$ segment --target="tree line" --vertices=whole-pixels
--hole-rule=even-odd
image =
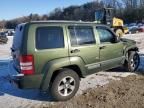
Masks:
[[[13,29],[15,28],[17,24],[23,23],[31,21],[37,21],[44,20],[42,21],[49,20],[74,20],[79,21],[77,20],[88,21],[94,21],[95,14],[95,10],[105,7],[110,7],[114,8],[114,15],[119,18],[123,19],[125,23],[136,22],[140,22],[144,21],[144,0],[94,0],[96,1],[86,3],[80,6],[70,6],[66,8],[62,9],[63,8],[57,8],[53,10],[53,11],[48,14],[43,15],[35,14],[30,14],[29,16],[25,16],[18,18],[17,18],[10,20],[6,20],[0,21],[0,28],[4,28]]]

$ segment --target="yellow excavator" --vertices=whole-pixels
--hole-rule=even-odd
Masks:
[[[116,35],[120,37],[124,35],[127,31],[127,30],[124,26],[124,21],[121,19],[114,17],[113,12],[113,8],[104,8],[100,9],[97,9],[95,12],[95,22],[99,23],[100,24],[104,24],[110,26],[116,34]]]

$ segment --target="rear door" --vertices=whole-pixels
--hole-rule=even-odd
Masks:
[[[62,58],[65,58],[69,60],[68,57],[68,53],[67,38],[65,30],[63,25],[43,24],[32,24],[29,31],[30,31],[29,36],[30,34],[28,41],[28,53],[34,55],[35,71],[37,73],[41,73],[43,68],[44,67],[46,63],[50,62],[50,61]],[[64,60],[63,62],[65,62]]]
[[[121,64],[123,57],[124,59],[123,52],[123,44],[120,42],[115,42],[115,38],[116,38],[115,34],[109,29],[106,27],[101,26],[97,26],[96,29],[99,36],[100,42],[99,48],[100,50],[100,61],[102,69],[102,70],[107,69],[108,69],[112,68]]]
[[[68,29],[68,33],[70,40],[70,44],[69,53],[70,57],[78,57],[82,59],[85,64],[86,69],[87,67],[88,73],[89,74],[95,72],[100,69],[100,64],[98,63],[99,61],[99,48],[98,46],[95,38],[93,26],[80,26],[76,25],[78,26],[69,26]]]

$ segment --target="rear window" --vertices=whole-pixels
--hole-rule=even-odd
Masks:
[[[36,33],[36,48],[39,49],[50,49],[59,48],[63,48],[64,46],[64,41],[63,28],[61,27],[39,27],[41,28],[37,28]]]
[[[12,48],[15,50],[19,50],[21,46],[22,42],[23,31],[24,29],[24,25],[18,25],[15,30],[15,35],[14,35]]]

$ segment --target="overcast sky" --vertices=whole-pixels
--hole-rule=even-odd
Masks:
[[[47,14],[54,9],[58,7],[62,7],[60,8],[66,7],[72,5],[80,5],[91,1],[95,1],[93,0],[0,0],[0,20],[4,20],[3,19],[7,20],[12,19],[17,17],[26,16],[30,14],[30,13]]]

